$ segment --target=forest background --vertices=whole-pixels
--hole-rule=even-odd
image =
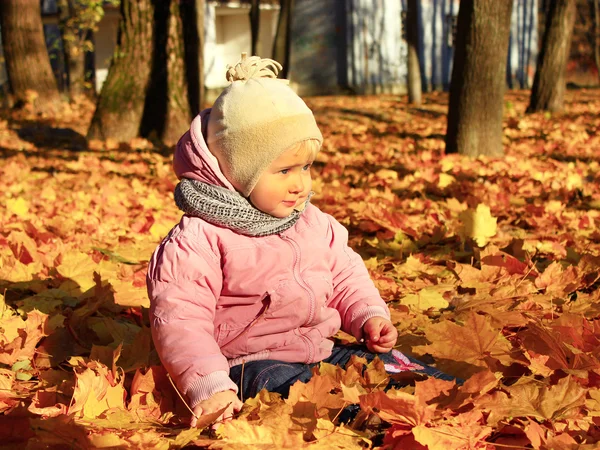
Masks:
[[[313,96],[307,98],[326,139],[314,167],[314,203],[349,227],[351,246],[360,253],[389,307],[400,334],[397,348],[466,380],[464,384],[398,374],[410,382],[406,388],[384,392],[388,377],[378,361],[361,370],[360,360],[343,369],[322,365],[309,383],[294,385],[287,400],[265,392],[246,400],[240,416],[212,431],[209,416],[194,429],[187,427],[190,414],[156,357],[149,334],[145,274],[150,253],[181,216],[173,202],[174,176],[170,167],[174,141],[205,102],[202,80],[203,1],[120,0],[122,19],[118,49],[103,89],[97,96],[87,88],[81,60],[93,47],[88,37],[102,15],[107,2],[87,0],[59,1],[65,56],[69,63],[69,89],[60,93],[50,67],[38,0],[5,0],[0,3],[0,25],[9,80],[0,117],[1,186],[0,229],[0,448],[366,448],[456,449],[477,448],[593,449],[600,440],[600,178],[598,71],[600,20],[598,1],[553,0],[539,3],[540,50],[532,89],[506,90],[506,54],[512,0],[461,0],[456,27],[456,48],[449,92],[423,92],[418,62],[418,33],[411,18],[420,2],[406,1],[407,94]],[[282,0],[272,56],[286,65],[293,36],[289,32],[295,8],[303,0]],[[350,404],[360,404],[361,412],[348,423],[341,411]],[[256,0],[248,6],[252,35],[257,37]],[[588,67],[585,77],[566,79],[572,66]],[[337,340],[352,343],[352,337],[339,332]],[[249,37],[249,54],[256,42]]]

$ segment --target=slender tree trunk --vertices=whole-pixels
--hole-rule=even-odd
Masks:
[[[76,33],[81,33],[81,31],[72,29],[68,23],[69,19],[73,17],[76,13],[76,5],[74,0],[58,0],[59,14],[59,22],[68,76],[69,95],[71,99],[84,93],[85,79],[85,51],[77,44],[80,40]]]
[[[260,0],[251,0],[250,18],[251,38],[251,56],[257,55],[257,47],[259,38],[260,22]]]
[[[205,88],[205,73],[204,56],[205,34],[205,0],[196,0],[197,10],[197,27],[199,40],[198,55],[198,72],[199,94],[199,104],[201,110],[203,106]]]
[[[283,68],[280,74],[280,78],[288,78],[290,69],[289,66],[290,59],[291,37],[291,26],[293,14],[294,0],[280,0],[280,11],[273,48],[273,59],[279,62]]]
[[[0,0],[0,22],[4,55],[11,88],[17,102],[25,102],[31,99],[29,92],[37,92],[35,103],[36,109],[41,112],[54,112],[60,104],[60,98],[55,77],[52,70],[44,37],[39,0]]]
[[[121,0],[121,18],[118,41],[108,75],[103,85],[87,136],[90,139],[105,139],[109,138],[121,141],[128,141],[135,137],[139,136],[140,127],[146,94],[150,78],[153,48],[153,32],[154,6],[152,0]]]
[[[574,25],[576,13],[576,0],[551,0],[550,9],[547,16],[541,50],[539,54],[530,101],[527,111],[529,113],[544,110],[555,112],[563,110],[564,94],[566,87],[566,68]]]
[[[188,0],[180,2],[180,13],[183,29],[184,55],[185,59],[186,79],[188,90],[188,100],[190,107],[192,116],[197,115],[203,107],[204,95],[204,41],[205,29],[204,25],[205,5],[205,0]]]
[[[596,68],[598,75],[600,81],[600,0],[592,0],[593,16],[593,42],[594,56]]]
[[[153,53],[151,79],[146,97],[140,133],[144,137],[156,137],[166,145],[173,145],[188,128],[191,120],[191,112],[188,100],[184,46],[183,41],[183,28],[179,8],[179,0],[155,0],[154,39],[155,44]]]
[[[461,0],[459,10],[457,28],[457,36],[451,81],[446,140],[446,153],[459,153],[470,156],[503,154],[502,133],[503,97],[506,85],[506,68],[512,7],[512,0]]]
[[[408,95],[409,103],[417,106],[421,106],[422,89],[419,56],[419,38],[418,25],[419,21],[418,10],[418,0],[408,0],[407,4],[406,25],[406,34],[408,49],[407,61],[408,87]]]

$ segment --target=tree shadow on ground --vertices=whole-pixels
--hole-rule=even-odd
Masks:
[[[88,143],[85,137],[71,128],[53,127],[49,125],[35,121],[22,122],[21,127],[15,129],[18,136],[23,140],[31,143],[41,149],[57,149],[73,151],[82,151],[88,149]]]

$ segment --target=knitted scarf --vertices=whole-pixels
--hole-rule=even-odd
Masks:
[[[195,180],[183,178],[176,187],[174,192],[175,202],[184,213],[200,218],[212,224],[228,228],[238,233],[249,236],[263,236],[281,233],[295,224],[303,211],[294,210],[288,217],[278,218],[263,212],[256,208],[241,194],[222,187],[212,185]],[[311,195],[308,196],[306,207],[310,199]]]

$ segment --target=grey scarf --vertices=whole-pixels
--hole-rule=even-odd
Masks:
[[[212,224],[228,228],[236,232],[249,236],[263,236],[281,233],[295,224],[303,211],[294,211],[288,217],[278,218],[263,212],[256,208],[241,194],[222,187],[212,185],[198,181],[184,178],[177,185],[174,192],[175,202],[180,209],[187,214],[200,218]],[[305,203],[310,201],[311,194]]]

